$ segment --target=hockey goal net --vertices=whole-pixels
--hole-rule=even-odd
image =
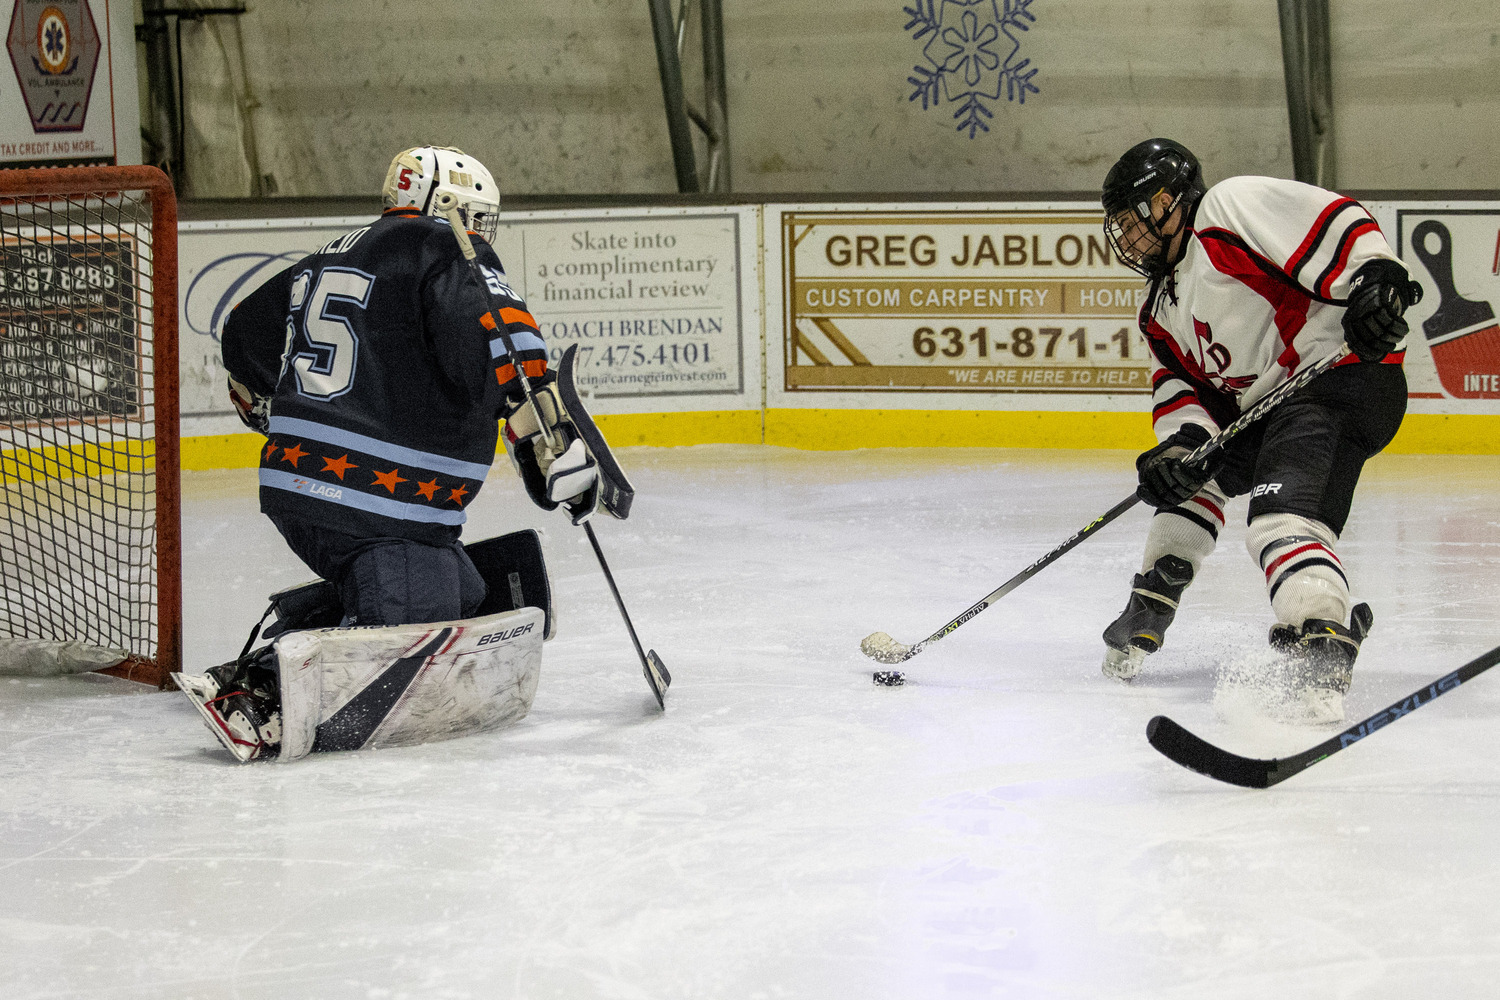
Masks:
[[[153,167],[0,169],[0,480],[6,511],[0,530],[0,673],[45,674],[95,669],[162,686],[181,660],[178,426],[176,201],[168,177]]]

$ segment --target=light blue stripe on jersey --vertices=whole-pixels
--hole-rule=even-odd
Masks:
[[[539,335],[529,330],[524,329],[517,331],[508,331],[517,351],[522,352],[529,350],[544,351],[546,347],[545,343]],[[508,354],[503,339],[497,336],[490,341],[491,357],[497,359]]]
[[[449,525],[460,525],[466,522],[466,512],[462,510],[445,510],[373,495],[280,470],[262,468],[258,471],[260,485],[302,494],[318,499],[395,519]]]
[[[398,464],[418,467],[464,478],[482,480],[488,476],[489,465],[462,461],[454,458],[407,448],[377,439],[310,421],[296,418],[271,416],[269,423],[269,433],[305,438],[383,458]]]

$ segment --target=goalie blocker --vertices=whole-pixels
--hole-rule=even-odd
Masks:
[[[575,524],[581,524],[600,508],[617,519],[627,519],[634,494],[633,488],[584,405],[576,387],[576,345],[571,345],[563,355],[554,382],[534,392],[534,403],[524,401],[509,415],[503,437],[508,453],[534,503],[548,511],[564,505]]]

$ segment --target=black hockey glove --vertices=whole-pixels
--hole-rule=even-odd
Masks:
[[[1351,281],[1351,289],[1343,319],[1345,339],[1352,352],[1365,362],[1379,362],[1408,334],[1408,325],[1402,316],[1406,308],[1421,300],[1421,285],[1410,280],[1404,268],[1396,262],[1379,257],[1362,266]]]
[[[1139,477],[1138,497],[1158,510],[1177,506],[1194,496],[1214,475],[1224,458],[1223,449],[1215,449],[1203,464],[1188,466],[1184,461],[1194,450],[1211,438],[1210,432],[1200,425],[1189,423],[1158,445],[1139,456],[1136,463]]]

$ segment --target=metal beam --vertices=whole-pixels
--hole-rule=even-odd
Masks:
[[[1330,24],[1327,0],[1277,0],[1283,56],[1283,65],[1295,179],[1330,188],[1336,183],[1333,131]]]
[[[668,0],[647,0],[650,10],[674,163],[679,193],[695,193],[700,190],[689,122],[684,95],[681,67],[677,52],[676,28]]]
[[[727,73],[724,46],[722,0],[702,0],[701,7],[703,56],[709,144],[709,159],[707,185],[708,191],[731,191],[730,155],[727,100]]]
[[[679,193],[696,193],[700,191],[723,192],[730,191],[730,171],[727,98],[727,74],[724,44],[722,0],[698,0],[701,30],[705,110],[699,110],[685,99],[683,80],[683,47],[692,0],[682,0],[676,16],[672,15],[671,0],[648,0],[650,8]],[[695,125],[705,138],[707,163],[700,170],[691,127]]]

